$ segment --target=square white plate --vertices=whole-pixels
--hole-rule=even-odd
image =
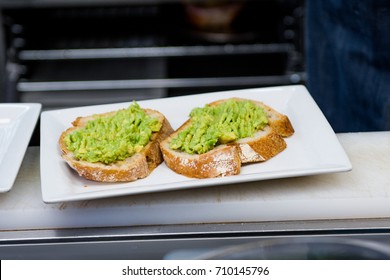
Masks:
[[[12,188],[20,167],[30,140],[38,119],[41,108],[41,104],[35,103],[2,103],[0,106],[0,192],[7,192]]]
[[[99,183],[83,179],[74,172],[61,157],[57,141],[64,130],[69,127],[76,117],[105,112],[127,107],[131,102],[114,104],[82,107],[43,112],[41,116],[41,183],[43,200],[48,203],[79,200],[85,200],[125,195],[209,186],[278,178],[346,171],[351,170],[351,164],[331,127],[309,93],[304,86],[284,86],[220,92],[142,101],[137,102],[144,108],[150,108],[158,110],[166,116],[175,130],[187,119],[192,107],[202,107],[206,104],[219,99],[231,97],[242,97],[262,101],[289,117],[295,130],[294,135],[286,139],[288,147],[280,154],[266,162],[247,165],[243,166],[239,175],[220,178],[204,179],[196,179],[188,178],[173,172],[163,163],[150,174],[147,178],[127,183]]]

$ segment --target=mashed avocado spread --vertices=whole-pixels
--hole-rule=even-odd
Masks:
[[[94,119],[88,122],[85,127],[81,128],[66,136],[65,141],[68,149],[73,152],[75,157],[80,160],[91,162],[101,162],[107,164],[127,158],[140,151],[149,141],[153,132],[159,131],[162,125],[158,120],[151,117],[145,113],[135,101],[126,109],[118,110],[115,114]]]
[[[207,105],[202,108],[195,108],[190,112],[191,124],[189,127],[182,131],[174,138],[170,141],[170,148],[184,151],[190,154],[200,154],[205,153],[211,150],[216,146],[220,144],[225,144],[243,138],[254,136],[255,132],[262,129],[268,124],[268,120],[266,114],[263,109],[252,102],[248,100],[235,100],[231,99],[216,106],[211,106]]]

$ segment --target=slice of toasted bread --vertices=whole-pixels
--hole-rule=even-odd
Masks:
[[[99,162],[92,163],[83,160],[79,160],[75,158],[73,153],[67,148],[65,141],[65,137],[72,132],[85,126],[89,121],[99,117],[103,117],[112,115],[116,113],[116,111],[83,117],[79,117],[72,122],[73,126],[64,131],[59,138],[59,145],[62,152],[62,158],[81,176],[89,180],[104,182],[128,182],[147,177],[163,160],[159,146],[161,141],[173,132],[173,130],[169,122],[164,115],[157,111],[149,109],[143,109],[148,115],[159,120],[162,124],[161,129],[157,132],[153,133],[149,142],[141,151],[121,161],[117,161],[110,164],[106,164]]]
[[[191,119],[188,120],[172,134],[167,138],[161,142],[160,147],[166,164],[169,168],[178,173],[193,178],[209,178],[235,175],[240,173],[242,164],[265,161],[273,157],[282,151],[287,147],[284,137],[291,136],[294,132],[293,126],[287,116],[282,114],[261,102],[250,100],[257,105],[263,108],[267,115],[268,123],[262,130],[257,131],[253,137],[243,138],[227,144],[219,145],[204,154],[195,154],[191,155],[185,152],[171,149],[170,144],[171,140],[179,133],[191,125]],[[228,99],[222,99],[209,104],[211,106],[217,106]],[[240,98],[231,98],[237,100],[245,100]]]

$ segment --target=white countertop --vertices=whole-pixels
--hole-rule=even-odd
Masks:
[[[370,218],[383,218],[390,217],[390,132],[373,132],[371,133],[354,133],[338,134],[339,139],[351,161],[353,168],[350,172],[271,180],[241,184],[193,189],[86,201],[46,204],[42,200],[40,185],[40,155],[39,147],[29,147],[15,183],[11,191],[0,195],[0,230],[36,229],[79,228],[103,226],[160,225],[168,224],[277,221]]]

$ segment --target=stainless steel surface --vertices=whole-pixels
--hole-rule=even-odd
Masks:
[[[178,225],[130,227],[78,229],[21,231],[11,232],[0,232],[0,259],[141,259],[175,259],[179,258],[186,259],[196,257],[201,254],[227,246],[237,245],[255,241],[279,239],[286,241],[296,239],[314,238],[320,241],[324,239],[335,238],[363,239],[390,245],[390,219],[376,219],[366,220],[317,221],[304,221],[263,223],[212,224]]]
[[[20,82],[18,85],[18,90],[23,91],[37,92],[54,91],[95,90],[120,89],[158,89],[167,87],[172,88],[191,87],[195,87],[199,89],[206,87],[219,86],[254,86],[260,83],[264,85],[283,84],[297,83],[303,80],[303,76],[296,74],[291,75],[273,76],[260,77],[258,76],[250,77],[234,77],[212,78],[193,78],[171,79],[148,79],[116,80],[83,81],[55,82]]]
[[[19,53],[19,59],[24,60],[56,60],[79,59],[106,59],[119,58],[160,57],[200,56],[215,56],[234,54],[247,54],[270,53],[288,52],[293,50],[294,46],[290,44],[242,44],[238,45],[229,44],[225,45],[197,46],[177,46],[149,47],[117,48],[95,49],[71,49],[49,50],[24,50]]]
[[[390,235],[390,218],[383,218],[379,219],[345,219],[335,220],[264,222],[228,223],[214,223],[170,225],[134,226],[110,227],[87,228],[51,229],[21,230],[12,230],[0,231],[0,244],[4,245],[11,244],[25,244],[50,242],[68,242],[116,240],[138,240],[142,239],[159,240],[176,238],[181,239],[224,238],[233,238],[264,237],[269,238],[279,236],[313,236],[342,235],[347,236],[362,235],[374,237]]]

